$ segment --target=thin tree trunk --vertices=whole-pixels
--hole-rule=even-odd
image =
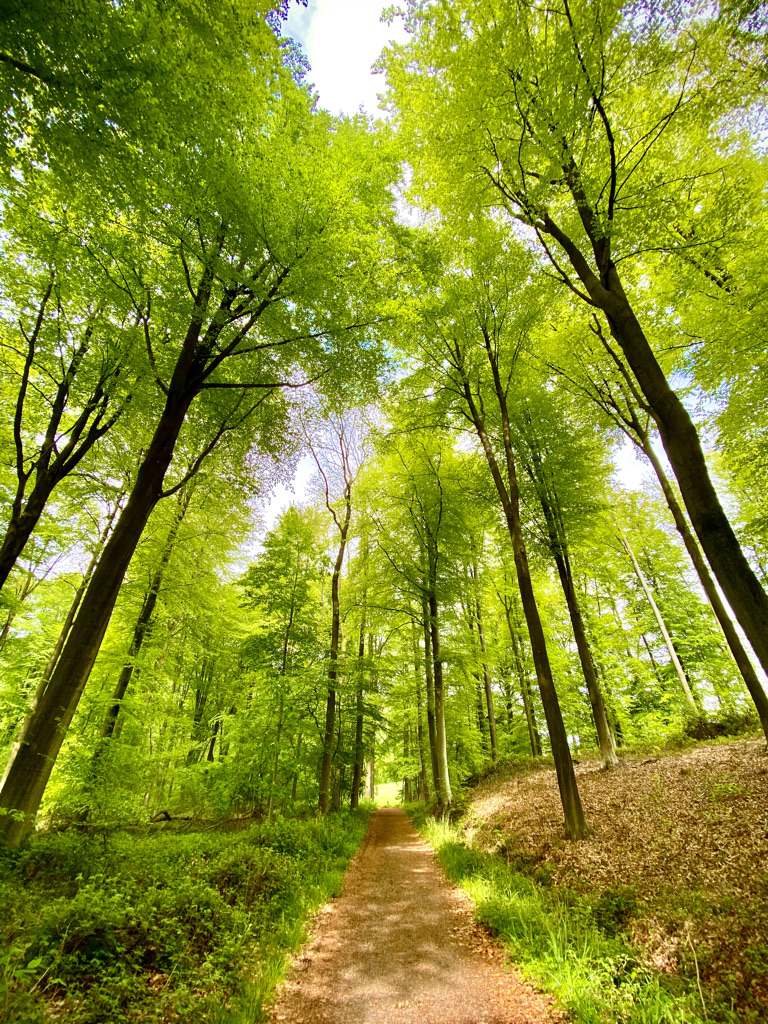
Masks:
[[[513,649],[513,654],[523,702],[532,754],[534,756],[542,756],[542,750],[541,741],[531,703],[528,679],[523,664],[516,630],[512,622],[510,608],[504,601],[505,613]]]
[[[120,505],[118,499],[109,515],[105,526],[94,549],[92,557],[81,582],[76,591],[71,605],[68,611],[55,645],[41,677],[41,687],[46,684],[51,675],[73,623],[78,609],[109,535]]]
[[[686,701],[689,712],[699,718],[700,713],[666,626],[648,583],[638,563],[634,553],[626,537],[622,532],[619,538],[633,566],[636,575],[653,612],[662,635]]]
[[[521,428],[529,457],[525,463],[525,468],[534,486],[546,523],[550,552],[555,562],[569,613],[581,667],[587,689],[603,767],[610,768],[618,764],[615,741],[608,718],[605,703],[596,672],[573,580],[565,526],[557,494],[545,469],[529,415],[527,415]]]
[[[436,739],[439,783],[438,800],[441,810],[445,811],[452,803],[452,794],[448,767],[443,676],[443,665],[441,654],[438,615],[438,605],[436,593],[434,589],[434,581],[432,577],[429,595],[429,614],[434,680]]]
[[[426,593],[422,593],[422,618],[424,634],[425,666],[425,680],[427,696],[427,715],[428,733],[433,786],[439,805],[441,801],[441,794],[440,775],[438,763],[438,749],[435,710],[435,700],[432,649],[428,599]]]
[[[267,819],[271,820],[273,811],[274,793],[277,783],[279,764],[280,746],[283,727],[284,711],[284,692],[281,687],[279,703],[278,719],[276,733],[274,758],[268,798]]]
[[[492,761],[498,760],[498,748],[496,722],[490,673],[488,663],[480,597],[477,592],[478,580],[477,566],[473,564],[473,577],[476,590],[475,597],[475,615],[482,658],[482,667],[486,708],[491,747]]]
[[[365,666],[365,638],[367,599],[367,591],[364,591],[362,603],[358,651],[358,678],[356,692],[355,749],[355,755],[350,803],[351,809],[357,809],[359,805],[359,795],[362,782],[363,759],[364,707],[363,693]]]
[[[193,488],[189,487],[180,490],[177,510],[162,551],[159,561],[143,603],[135,628],[127,659],[116,685],[111,705],[107,712],[100,734],[102,740],[111,738],[115,731],[123,701],[128,688],[137,670],[137,661],[148,632],[158,600],[163,578],[175,546],[177,534],[189,506]],[[103,744],[99,744],[94,755],[98,757]]]
[[[295,761],[296,767],[294,771],[292,783],[291,798],[292,802],[295,803],[297,796],[297,790],[299,774],[298,764],[302,745],[302,735],[301,731],[298,735],[295,757]]]
[[[331,639],[329,653],[328,686],[323,747],[319,785],[319,808],[322,815],[328,812],[330,800],[330,788],[336,708],[336,686],[338,674],[338,661],[340,630],[340,603],[339,598],[340,578],[351,515],[351,491],[348,485],[345,495],[345,516],[340,528],[340,541],[333,572],[331,589],[332,611]]]
[[[418,638],[418,629],[415,617],[411,611],[415,687],[416,695],[417,733],[420,767],[420,798],[429,801],[430,793],[424,746],[422,707],[423,703],[421,685],[421,662]]]
[[[618,764],[615,740],[609,721],[605,701],[597,676],[590,646],[588,641],[568,559],[562,552],[553,553],[568,609],[583,675],[585,679],[598,741],[603,768],[611,768]]]
[[[475,403],[468,380],[464,377],[464,395],[502,505],[512,545],[523,609],[527,624],[535,668],[551,744],[563,810],[566,837],[578,840],[589,835],[591,830],[586,820],[578,791],[567,735],[549,661],[544,633],[539,615],[530,574],[520,518],[518,486],[512,446],[505,390],[501,382],[497,362],[489,337],[485,335],[486,352],[494,377],[494,387],[501,415],[504,453],[507,472],[505,481],[500,471],[484,421]]]
[[[207,756],[207,760],[209,763],[213,763],[215,759],[215,747],[216,739],[220,729],[221,722],[217,719],[214,723]]]

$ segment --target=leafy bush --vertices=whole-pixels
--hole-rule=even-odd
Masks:
[[[73,1024],[132,1021],[235,1021],[260,1019],[260,1007],[286,966],[285,952],[300,942],[307,914],[339,891],[347,863],[363,835],[367,815],[359,813],[306,821],[281,819],[232,833],[212,831],[176,835],[153,831],[87,837],[71,833],[36,837],[18,853],[0,858],[0,894],[6,911],[0,925],[3,948],[10,951],[1,963],[0,1019],[21,1019],[30,1024],[46,1018],[46,1003]]]

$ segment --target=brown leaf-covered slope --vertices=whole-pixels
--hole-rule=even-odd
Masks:
[[[487,779],[474,789],[466,827],[476,846],[501,853],[519,867],[552,884],[595,895],[617,892],[638,901],[628,927],[649,963],[664,971],[698,971],[715,998],[735,999],[737,1004],[768,1019],[768,761],[763,740],[737,740],[649,758],[627,756],[614,771],[600,771],[598,763],[583,763],[575,769],[587,817],[595,832],[580,843],[565,842],[554,770],[548,767]]]

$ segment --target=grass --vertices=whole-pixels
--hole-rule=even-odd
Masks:
[[[702,1024],[710,1020],[701,992],[676,976],[664,974],[642,966],[626,935],[623,927],[633,910],[633,893],[616,891],[591,900],[572,891],[551,886],[546,876],[539,881],[511,867],[502,857],[477,850],[461,842],[457,825],[430,819],[423,812],[414,814],[415,824],[436,850],[448,877],[462,886],[474,900],[477,918],[502,940],[516,966],[535,984],[554,995],[574,1023],[585,1024]]]
[[[35,837],[18,852],[0,854],[0,1020],[36,1024],[62,1018],[70,1024],[120,1024],[183,1021],[187,1024],[252,1024],[265,1019],[264,1008],[290,963],[290,953],[303,942],[307,917],[341,889],[346,866],[365,832],[367,811],[302,821],[284,819],[260,823],[238,832],[205,831],[182,834],[117,833],[90,838],[73,833]]]

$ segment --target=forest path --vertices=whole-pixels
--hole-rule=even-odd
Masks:
[[[401,809],[388,808],[375,811],[361,846],[348,871],[342,895],[320,912],[312,939],[297,958],[272,1011],[272,1020],[294,1024],[467,1024],[544,1024],[553,1020],[549,1001],[502,967],[502,951],[474,921],[469,899],[447,882],[430,847],[419,836]]]

